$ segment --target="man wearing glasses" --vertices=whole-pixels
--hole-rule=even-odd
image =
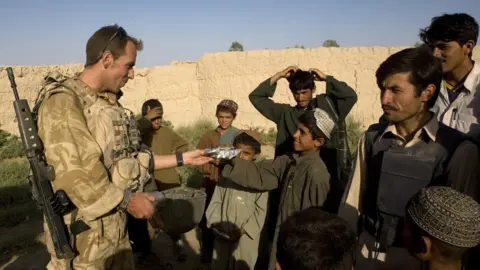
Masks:
[[[142,192],[144,184],[148,181],[152,170],[184,165],[201,165],[212,159],[203,155],[203,149],[173,155],[155,156],[148,150],[140,146],[137,127],[131,112],[123,108],[117,101],[119,91],[129,80],[134,78],[134,68],[138,51],[143,49],[142,41],[128,35],[123,28],[115,25],[100,28],[91,36],[86,45],[86,65],[82,72],[72,77],[64,76],[58,73],[51,73],[46,77],[35,106],[39,136],[44,144],[47,161],[55,170],[54,190],[64,190],[75,207],[73,211],[64,214],[64,220],[69,228],[69,237],[76,256],[70,259],[62,259],[57,257],[53,247],[48,226],[45,225],[47,248],[52,257],[46,269],[134,269],[135,267],[127,232],[126,219],[127,212],[136,218],[151,218],[154,210],[152,203],[155,199],[162,199],[163,194],[156,198],[150,194]]]

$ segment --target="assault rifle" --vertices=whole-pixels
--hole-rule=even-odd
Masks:
[[[66,212],[68,199],[66,193],[60,190],[54,193],[51,183],[55,178],[54,168],[50,165],[48,165],[44,153],[43,144],[38,136],[36,124],[26,99],[19,99],[13,71],[10,66],[6,69],[15,98],[13,104],[24,149],[30,165],[31,172],[28,178],[32,189],[32,193],[35,200],[43,209],[45,217],[53,242],[53,244],[57,258],[62,259],[72,259],[75,255],[69,243],[69,239],[66,226],[63,219],[63,214]]]

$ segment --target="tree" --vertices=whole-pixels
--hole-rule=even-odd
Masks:
[[[229,50],[230,52],[233,51],[244,51],[243,45],[237,41],[233,41],[231,45]]]
[[[305,49],[304,45],[296,45],[293,47],[287,47],[287,49],[294,48],[296,48]]]
[[[337,40],[327,39],[329,40],[325,40],[323,43],[323,47],[340,47],[336,41]]]

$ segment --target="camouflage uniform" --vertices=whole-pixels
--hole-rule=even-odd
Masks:
[[[74,269],[135,269],[133,256],[128,238],[126,223],[126,213],[116,209],[123,199],[125,190],[130,187],[139,190],[143,190],[143,184],[150,179],[149,167],[153,161],[148,151],[139,153],[132,134],[128,132],[128,118],[125,111],[117,101],[115,94],[105,92],[98,93],[88,87],[76,77],[66,78],[57,73],[47,76],[36,103],[38,129],[39,135],[44,144],[47,161],[55,168],[54,190],[63,189],[78,209],[63,217],[67,226],[80,218],[91,228],[74,236],[69,228],[72,244],[78,253],[72,262],[56,258],[47,225],[44,224],[47,247],[52,257],[46,269],[66,269],[71,262]]]

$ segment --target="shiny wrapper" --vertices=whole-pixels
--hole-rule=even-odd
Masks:
[[[233,147],[216,147],[218,148],[213,148],[205,149],[205,154],[212,157],[213,158],[218,160],[221,159],[226,160],[230,160],[232,159],[239,154],[240,154],[241,150]]]

